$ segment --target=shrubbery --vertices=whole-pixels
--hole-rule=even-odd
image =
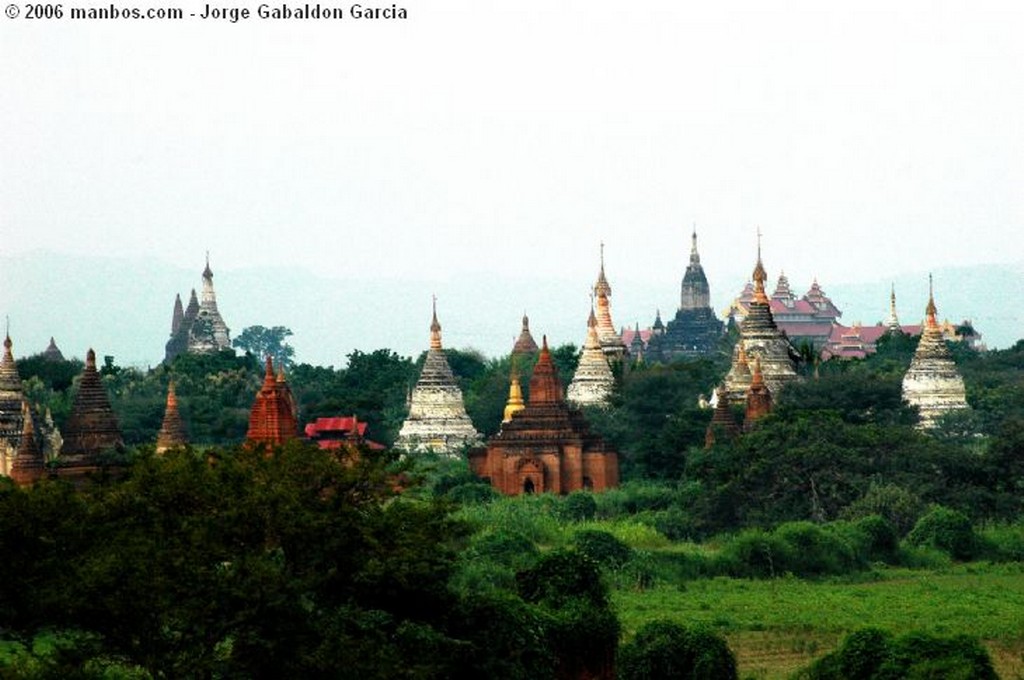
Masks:
[[[945,637],[919,632],[912,632],[896,638],[884,631],[868,628],[851,633],[836,651],[823,657],[797,675],[798,680],[895,680],[901,678],[932,678],[972,680],[998,680],[990,658],[985,649],[976,638],[964,635]]]
[[[920,518],[907,538],[908,544],[920,546],[930,546],[945,551],[956,560],[968,560],[974,557],[978,550],[978,541],[970,521],[963,513],[940,506],[935,506]]]
[[[622,646],[619,654],[618,675],[619,680],[656,680],[671,678],[686,678],[692,680],[727,680],[737,677],[736,659],[724,639],[717,634],[703,627],[686,627],[676,623],[662,620],[648,623],[638,630],[634,638]]]

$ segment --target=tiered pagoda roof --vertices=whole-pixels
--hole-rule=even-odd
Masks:
[[[920,427],[926,429],[935,427],[940,417],[949,412],[968,408],[963,380],[957,369],[936,318],[937,309],[935,304],[930,276],[929,287],[929,299],[926,309],[925,325],[918,346],[902,384],[903,399],[919,408]]]
[[[788,338],[776,325],[768,297],[765,292],[765,283],[767,275],[762,262],[759,243],[757,260],[752,277],[754,283],[753,294],[745,317],[740,325],[740,337],[734,350],[733,366],[726,378],[726,391],[733,402],[743,402],[748,384],[742,384],[741,348],[747,360],[759,360],[763,374],[763,381],[774,395],[787,383],[798,379],[794,365],[798,355],[791,345]]]
[[[106,450],[123,448],[122,438],[115,415],[97,369],[95,352],[90,347],[86,356],[86,364],[79,385],[72,411],[66,424],[63,435],[62,460],[73,465],[92,465],[96,455]]]
[[[435,298],[433,309],[430,344],[421,374],[411,394],[409,413],[400,431],[395,448],[409,452],[421,452],[432,451],[452,456],[457,455],[467,446],[479,444],[480,436],[466,412],[460,387],[446,359],[441,340],[441,326],[437,318]]]
[[[586,341],[574,375],[567,392],[568,401],[578,406],[587,405],[605,405],[614,387],[614,377],[598,338],[597,321],[592,307],[588,320],[588,328]]]
[[[169,382],[164,416],[161,428],[156,439],[156,452],[161,453],[170,449],[187,445],[188,441],[186,428],[179,412],[173,380]]]

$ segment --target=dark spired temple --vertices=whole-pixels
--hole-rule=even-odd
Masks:
[[[665,327],[661,326],[660,313],[654,325],[644,355],[646,361],[669,362],[677,359],[705,356],[715,352],[723,334],[723,322],[718,319],[710,305],[709,285],[700,261],[697,245],[697,236],[694,230],[689,262],[682,280],[680,304],[675,316]]]
[[[99,453],[113,449],[120,450],[124,447],[117,421],[96,366],[95,352],[90,347],[86,356],[86,365],[81,377],[73,408],[65,427],[63,445],[60,458],[61,467],[73,472],[79,468],[86,472],[97,464]]]
[[[566,403],[545,339],[529,385],[529,399],[525,407],[512,413],[508,422],[503,423],[500,431],[488,441],[486,448],[478,448],[469,453],[470,467],[475,474],[486,479],[494,488],[506,495],[548,492],[564,495],[580,489],[599,491],[618,486],[618,455],[598,436],[590,432],[582,412]]]

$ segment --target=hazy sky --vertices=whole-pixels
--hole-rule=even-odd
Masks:
[[[299,266],[332,277],[448,276],[467,271],[579,279],[583,297],[595,274],[599,242],[604,239],[613,286],[642,281],[678,285],[696,221],[705,267],[743,280],[752,268],[756,226],[763,228],[765,261],[773,278],[781,267],[802,290],[815,274],[824,281],[858,281],[957,264],[1020,261],[1024,199],[1024,2],[706,2],[407,0],[405,21],[101,21],[0,19],[0,247],[7,256],[37,249],[151,257],[197,270],[211,249],[218,273],[265,263]],[[175,0],[116,0],[115,6],[175,5]]]

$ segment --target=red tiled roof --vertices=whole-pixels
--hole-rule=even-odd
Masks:
[[[358,427],[357,436],[364,436],[368,424],[364,422],[358,422],[354,416],[348,416],[346,417],[324,417],[318,418],[313,422],[307,424],[304,431],[307,437],[314,438],[319,434],[327,432],[343,432],[351,434],[356,422]]]
[[[621,333],[622,341],[627,347],[631,344],[636,333],[635,329],[626,329]],[[640,331],[640,337],[642,342],[646,345],[651,337],[651,330],[645,329]]]

